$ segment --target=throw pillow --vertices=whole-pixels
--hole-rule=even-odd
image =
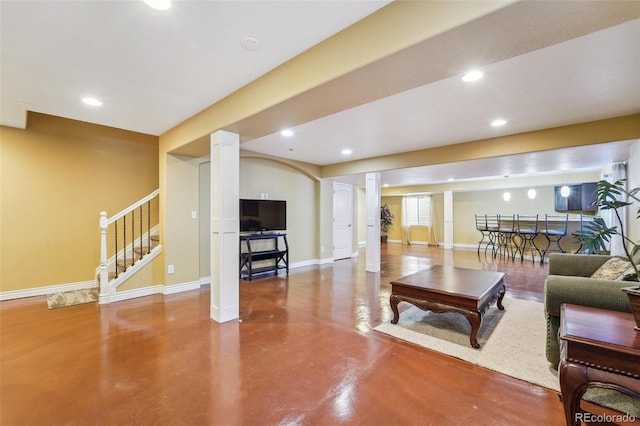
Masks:
[[[631,264],[629,262],[629,266],[622,272],[621,276],[621,280],[624,281],[633,281],[637,282],[638,281],[638,277],[635,270]]]
[[[617,258],[619,257],[613,257],[605,262],[602,266],[591,275],[591,278],[603,279],[608,280],[622,280],[626,274],[625,272],[628,268],[632,267],[629,261],[625,259]]]

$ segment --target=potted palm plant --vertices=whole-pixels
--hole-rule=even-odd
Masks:
[[[635,220],[640,220],[640,187],[627,190],[625,186],[625,180],[620,180],[613,183],[601,179],[597,185],[597,196],[594,204],[602,211],[611,211],[616,218],[619,225],[609,227],[601,217],[596,217],[581,231],[575,234],[577,241],[592,253],[601,253],[605,250],[613,235],[618,235],[622,238],[624,251],[634,272],[625,277],[625,280],[634,281],[640,281],[640,267],[639,263],[640,241],[635,242],[630,239],[624,225],[621,220],[620,211],[637,202],[637,209],[635,215]],[[640,286],[636,285],[622,289],[628,296],[636,324],[636,330],[640,331]]]
[[[380,226],[381,234],[381,242],[386,243],[388,236],[387,236],[389,229],[393,226],[394,216],[390,210],[387,204],[384,204],[381,208],[381,213],[380,218],[381,222]]]

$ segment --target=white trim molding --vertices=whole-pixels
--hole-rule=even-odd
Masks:
[[[198,289],[204,285],[210,285],[211,281],[211,276],[206,277],[201,277],[195,281],[171,285],[165,285],[159,284],[146,287],[128,290],[120,291],[115,290],[112,294],[101,294],[99,298],[99,304],[105,304],[157,294],[168,295]],[[98,287],[96,281],[86,281],[80,282],[12,291],[4,292],[0,292],[0,301],[10,300],[29,297],[40,296],[44,296],[53,293]],[[311,259],[290,264],[290,269],[294,269],[302,267],[327,264],[335,261],[330,258],[325,259]],[[157,246],[153,257],[149,258],[145,264],[151,261],[161,250],[163,246]],[[139,265],[140,268],[145,265]]]
[[[84,289],[91,288],[97,288],[97,284],[95,280],[93,281],[88,281],[40,287],[13,291],[0,292],[0,301],[10,300],[29,297],[42,296],[54,293]]]

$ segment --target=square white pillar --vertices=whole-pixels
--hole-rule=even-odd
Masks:
[[[371,272],[380,272],[380,178],[380,173],[366,173],[366,196],[366,227],[367,231],[366,240],[366,271]]]
[[[453,249],[454,232],[453,227],[454,214],[453,207],[453,195],[452,191],[444,191],[444,249]]]
[[[221,323],[239,318],[239,134],[223,131],[219,131],[212,134],[210,138],[211,156],[211,273],[210,300],[210,315],[213,320]]]

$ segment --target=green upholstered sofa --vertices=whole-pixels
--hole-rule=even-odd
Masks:
[[[556,367],[559,362],[559,353],[558,330],[560,322],[560,305],[566,303],[618,311],[631,312],[628,297],[620,288],[634,286],[634,282],[608,280],[588,278],[612,256],[601,255],[569,254],[554,253],[549,256],[549,274],[545,281],[544,298],[547,331],[546,342],[546,356],[549,362]]]

